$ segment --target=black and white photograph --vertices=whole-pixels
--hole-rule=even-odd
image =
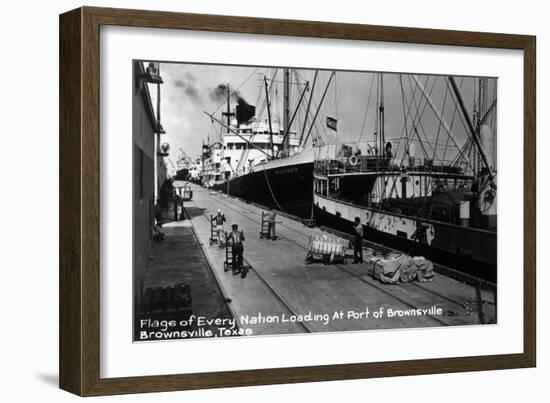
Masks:
[[[414,403],[547,402],[550,328],[550,247],[550,157],[550,38],[550,26],[543,2],[464,1],[447,6],[436,0],[376,2],[328,2],[217,0],[28,1],[6,2],[2,29],[4,139],[3,152],[2,333],[2,402],[76,403],[87,397],[106,403],[211,403],[253,403],[369,401]]]
[[[412,72],[354,71],[288,67],[200,64],[187,61],[134,60],[127,71],[133,76],[132,127],[132,174],[133,270],[134,342],[339,332],[455,326],[497,325],[497,111],[498,77],[437,75]]]

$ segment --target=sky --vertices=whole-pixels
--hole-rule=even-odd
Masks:
[[[274,82],[270,96],[272,117],[280,117],[282,109],[282,69],[240,66],[208,65],[162,62],[160,66],[160,74],[165,82],[160,86],[161,96],[161,122],[166,132],[165,139],[170,145],[171,160],[176,163],[181,149],[194,159],[199,156],[203,141],[215,141],[220,133],[220,125],[211,121],[204,110],[222,120],[221,112],[226,109],[226,85],[231,89],[231,108],[235,107],[238,97],[255,106],[258,113],[265,98],[264,77]],[[404,132],[425,139],[430,155],[437,140],[437,153],[441,153],[445,146],[452,148],[453,142],[449,140],[440,121],[423,96],[411,74],[383,73],[383,93],[380,86],[380,74],[372,72],[357,72],[337,71],[330,83],[312,131],[321,135],[325,143],[350,142],[373,140],[376,127],[377,94],[384,93],[385,139],[401,138]],[[430,76],[416,75],[453,134],[456,143],[460,146],[465,143],[467,136],[464,119],[455,106],[445,76]],[[315,88],[307,92],[299,106],[293,126],[294,130],[307,132],[332,72],[320,69]],[[291,73],[291,112],[295,109],[307,80],[311,89],[315,70],[293,69]],[[472,115],[478,80],[471,77],[455,77],[471,117]],[[488,79],[487,95],[489,106],[496,95],[497,78]],[[327,115],[338,120],[338,131],[334,132],[326,127]],[[308,100],[312,93],[313,99],[305,129],[303,123]],[[153,105],[156,105],[156,85],[150,87]],[[495,120],[492,113],[490,121],[496,139]],[[413,117],[418,134],[413,133]],[[264,107],[263,118],[268,117]]]

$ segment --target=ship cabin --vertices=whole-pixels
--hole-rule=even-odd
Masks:
[[[290,130],[286,136],[283,127],[278,118],[272,117],[270,126],[268,119],[258,120],[255,114],[255,108],[250,105],[236,105],[236,118],[232,120],[223,137],[223,142],[221,164],[221,169],[226,180],[232,177],[254,172],[254,167],[270,160],[287,156],[300,152],[299,141],[299,135],[294,131]]]
[[[458,165],[453,161],[445,161],[423,158],[416,158],[410,153],[402,153],[398,156],[394,155],[396,148],[391,142],[387,142],[382,153],[378,151],[374,143],[358,144],[331,144],[314,147],[314,202],[330,201],[411,216],[418,216],[455,224],[459,224],[464,216],[474,216],[479,214],[474,194],[477,184],[473,175],[468,173],[468,167]]]
[[[212,144],[203,146],[201,180],[202,184],[208,188],[223,180],[222,161],[223,145],[220,141]]]

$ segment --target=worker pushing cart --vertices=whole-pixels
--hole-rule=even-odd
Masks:
[[[276,234],[276,213],[272,208],[267,212],[262,212],[261,223],[261,227],[260,238],[264,238],[271,239],[274,241],[278,238]]]
[[[227,248],[231,247],[232,269],[233,275],[241,274],[241,278],[245,278],[247,274],[248,270],[244,265],[243,258],[244,248],[243,243],[245,239],[243,231],[239,231],[237,224],[232,224],[232,231],[228,234],[227,239]]]

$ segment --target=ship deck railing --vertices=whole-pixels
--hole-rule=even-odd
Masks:
[[[390,174],[415,173],[443,174],[459,176],[465,175],[463,169],[459,166],[453,165],[451,161],[437,161],[437,163],[432,160],[424,159],[409,158],[407,166],[397,164],[390,158],[383,156],[374,156],[352,155],[354,156],[329,159],[316,159],[314,162],[314,173],[327,176],[363,173],[366,174]]]

